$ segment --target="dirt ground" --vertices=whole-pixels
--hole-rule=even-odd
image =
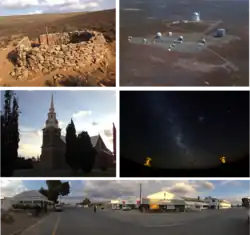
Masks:
[[[14,212],[10,212],[14,219],[14,222],[12,223],[7,223],[1,222],[1,234],[4,235],[20,234],[21,232],[44,218],[45,216],[46,215],[42,214],[38,217],[33,217],[35,216],[28,215],[28,213],[24,211],[12,211]]]
[[[107,10],[103,11],[86,13],[51,14],[36,15],[0,17],[0,86],[115,86],[116,68],[115,69],[116,54],[115,12],[115,10]],[[103,33],[110,47],[110,52],[108,58],[108,66],[107,71],[95,71],[94,73],[88,74],[87,78],[88,82],[81,80],[81,75],[87,75],[85,74],[80,74],[73,71],[61,72],[63,71],[55,71],[48,75],[37,74],[37,76],[31,80],[27,81],[17,81],[9,75],[14,70],[14,66],[7,58],[8,53],[13,49],[17,40],[23,36],[28,36],[31,40],[35,40],[40,35],[46,33],[46,27],[47,25],[49,33],[62,32],[68,32],[76,30],[80,30],[86,28]],[[62,83],[54,83],[53,76],[58,73],[63,74],[66,78]]]

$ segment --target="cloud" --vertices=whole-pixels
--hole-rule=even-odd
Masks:
[[[1,0],[0,3],[0,9],[17,10],[27,10],[31,9],[30,13],[33,14],[40,14],[40,12],[48,13],[55,12],[64,12],[87,11],[95,11],[103,9],[114,8],[115,8],[115,5],[116,1],[114,0]]]
[[[93,126],[97,126],[99,124],[97,122],[93,121],[92,124]]]
[[[29,12],[28,14],[30,15],[37,14],[42,14],[44,12],[41,10],[37,10],[33,12]]]
[[[202,185],[208,185],[206,182],[200,183],[189,181],[152,181],[154,180],[148,181],[140,181],[136,180],[130,181],[122,181],[116,180],[118,181],[105,181],[105,185],[102,181],[88,181],[84,182],[84,191],[86,194],[95,198],[114,198],[124,196],[139,196],[139,184],[142,184],[142,193],[144,197],[152,193],[164,190],[180,196],[186,196],[195,197],[200,196],[203,192],[208,190],[208,187]],[[210,189],[212,188],[210,185]],[[212,184],[211,182],[208,183]]]
[[[111,127],[110,129],[107,129],[103,130],[104,135],[108,137],[112,137],[113,136],[113,132]]]
[[[40,156],[41,152],[41,145],[37,144],[21,144],[20,146],[19,144],[18,154],[23,157],[35,157]]]
[[[1,179],[1,198],[6,197],[11,197],[23,191],[27,190],[27,188],[26,188],[21,180],[9,180]]]
[[[222,186],[226,186],[224,185],[228,186],[227,185],[237,186],[241,186],[242,182],[233,180],[226,180],[224,181],[223,181],[219,184]]]
[[[84,117],[91,116],[92,115],[92,111],[90,110],[82,110],[80,111],[79,111],[73,114],[72,117],[75,119],[86,118]]]

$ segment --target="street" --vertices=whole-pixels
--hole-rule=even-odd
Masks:
[[[223,210],[218,210],[198,212],[176,213],[161,213],[157,214],[147,213],[143,214],[136,211],[122,211],[98,210],[95,214],[92,209],[80,208],[65,208],[63,212],[53,213],[37,224],[23,232],[21,235],[67,235],[72,234],[76,235],[89,234],[93,235],[97,234],[122,235],[137,234],[150,235],[152,234],[163,235],[169,234],[174,235],[219,235],[223,234],[232,235],[249,235],[249,226],[246,221],[247,217],[246,211],[242,208],[238,208]]]

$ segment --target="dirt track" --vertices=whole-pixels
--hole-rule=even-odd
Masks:
[[[49,33],[62,32],[68,32],[76,30],[80,30],[86,28],[98,31],[103,33],[110,47],[109,66],[105,74],[96,72],[91,76],[93,81],[91,82],[90,86],[97,86],[97,80],[101,80],[101,83],[106,86],[115,86],[115,39],[115,10],[107,10],[98,12],[84,13],[52,14],[18,16],[0,17],[0,38],[2,42],[2,46],[0,43],[0,67],[1,71],[0,76],[0,86],[46,86],[51,85],[52,75],[47,76],[39,75],[31,81],[17,81],[12,78],[10,74],[14,67],[7,59],[8,52],[10,52],[13,48],[12,44],[14,35],[19,35],[16,37],[26,36],[34,40],[40,35],[45,33],[45,26],[48,26]],[[73,72],[64,75],[68,75],[70,79],[76,75],[78,75]],[[69,82],[68,86],[77,86],[76,82]],[[2,50],[1,48],[8,46],[8,49]]]

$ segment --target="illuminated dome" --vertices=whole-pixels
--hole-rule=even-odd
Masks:
[[[158,38],[162,37],[162,33],[161,32],[157,32],[156,35],[157,39]]]

